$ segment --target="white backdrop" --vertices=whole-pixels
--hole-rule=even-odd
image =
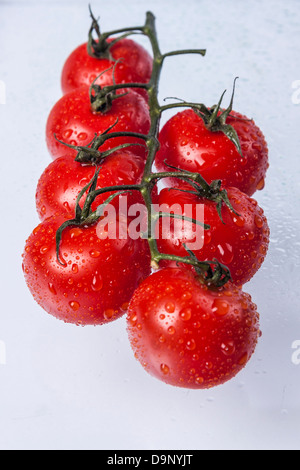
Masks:
[[[21,255],[26,238],[38,223],[34,199],[38,178],[50,161],[45,145],[44,130],[49,111],[60,96],[60,71],[67,56],[76,46],[85,41],[90,23],[87,1],[16,1],[0,1],[0,92],[1,244],[0,385],[0,449],[7,449],[283,449],[299,449],[300,431],[300,355],[293,348],[300,339],[299,301],[300,271],[300,219],[299,215],[300,139],[300,82],[300,6],[297,0],[253,0],[245,2],[234,0],[127,0],[93,1],[92,6],[94,13],[101,16],[103,30],[142,24],[149,9],[157,16],[157,27],[162,51],[187,48],[208,48],[206,59],[194,56],[170,58],[165,65],[160,88],[161,97],[174,96],[213,105],[224,89],[231,90],[234,77],[239,76],[234,107],[255,120],[265,133],[270,149],[270,165],[265,190],[255,196],[267,215],[271,230],[270,250],[263,268],[245,288],[258,305],[263,333],[255,355],[247,367],[237,378],[223,386],[207,391],[191,391],[169,387],[147,375],[133,357],[127,338],[124,319],[102,328],[68,326],[45,314],[34,302],[24,282],[21,266]]]

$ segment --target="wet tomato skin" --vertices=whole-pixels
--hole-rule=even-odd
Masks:
[[[268,157],[268,147],[263,133],[254,122],[238,112],[233,111],[227,120],[227,124],[231,125],[237,131],[243,154],[242,158],[236,147],[223,132],[213,132],[207,129],[201,117],[196,114],[192,109],[188,109],[173,116],[162,128],[159,138],[161,145],[156,157],[156,166],[159,171],[169,171],[169,165],[193,172],[199,172],[204,179],[210,184],[213,180],[221,180],[223,187],[236,187],[251,197],[256,191],[264,188],[267,170],[269,166]],[[172,186],[175,180],[169,180],[167,185]]]
[[[144,99],[132,90],[125,96],[121,96],[113,101],[111,109],[105,113],[95,112],[91,109],[89,90],[86,86],[62,96],[51,110],[47,120],[46,129],[46,141],[49,152],[53,159],[55,159],[65,155],[67,147],[58,141],[59,140],[67,144],[78,146],[88,146],[94,138],[96,134],[101,134],[106,131],[109,127],[115,124],[114,128],[109,132],[132,132],[141,133],[147,135],[150,128],[150,120],[149,109]],[[126,143],[136,143],[140,144],[128,148],[137,154],[145,157],[147,153],[144,141],[138,138],[125,136],[107,140],[101,147],[101,152]],[[78,152],[74,149],[68,149],[70,154],[75,158]]]
[[[95,82],[101,86],[113,85],[113,73],[111,68],[114,64],[115,83],[119,84],[128,83],[148,83],[151,77],[153,60],[149,53],[141,45],[130,39],[125,38],[110,47],[111,60],[104,58],[97,59],[89,55],[87,49],[87,44],[85,43],[76,48],[67,59],[62,70],[61,82],[62,90],[64,94],[68,93],[83,86],[90,86],[95,79],[103,72],[106,72]],[[139,93],[146,97],[146,91],[141,89],[134,89]],[[116,59],[121,61],[116,64]],[[111,42],[113,38],[107,40]]]
[[[72,155],[68,154],[57,159],[50,163],[41,176],[38,183],[36,193],[36,204],[37,210],[40,220],[43,220],[58,213],[64,214],[75,213],[76,200],[80,192],[92,179],[95,173],[95,166],[91,165],[81,164],[75,161]],[[119,185],[129,185],[141,183],[145,162],[142,157],[127,150],[121,150],[113,153],[104,160],[101,166],[96,189]],[[134,204],[143,202],[141,194],[137,191],[133,191],[127,194],[121,195],[112,200],[111,204],[118,208],[121,199],[126,197],[128,206]],[[107,200],[113,193],[109,192],[97,197],[92,205],[92,211],[96,210],[98,206]],[[80,203],[82,207],[86,195],[84,195]]]
[[[256,306],[252,301],[250,296],[232,284],[228,284],[224,287],[212,290],[201,284],[191,271],[178,268],[165,268],[152,274],[139,286],[130,303],[127,318],[127,326],[130,343],[136,358],[148,373],[169,385],[192,389],[205,389],[223,384],[237,375],[244,367],[254,353],[258,339],[261,334],[259,327],[259,317]]]
[[[216,203],[190,193],[184,192],[179,189],[164,188],[159,194],[158,204],[163,207],[164,212],[171,212],[175,207],[175,212],[191,217],[210,226],[209,230],[204,230],[189,222],[184,222],[184,232],[182,228],[182,222],[178,220],[169,220],[167,225],[165,220],[161,219],[158,227],[157,240],[159,251],[163,253],[176,255],[184,257],[187,253],[183,244],[189,247],[200,261],[204,261],[216,259],[230,269],[233,282],[238,285],[242,285],[251,280],[261,267],[268,252],[270,232],[267,219],[262,209],[258,204],[256,200],[243,193],[238,188],[228,188],[227,192],[230,203],[237,214],[232,211],[223,203],[221,220],[216,208]],[[175,266],[175,262],[163,261],[162,266]],[[200,217],[198,211],[201,206]],[[199,234],[195,236],[196,229]]]
[[[97,224],[87,227],[67,227],[63,233],[60,248],[61,257],[66,265],[62,265],[57,261],[55,238],[57,230],[67,218],[61,215],[48,218],[36,227],[26,242],[23,258],[23,269],[27,285],[35,300],[45,311],[64,322],[83,326],[88,325],[100,325],[109,323],[124,315],[131,297],[134,291],[142,280],[150,274],[150,260],[148,246],[146,240],[120,240],[100,239],[97,230]]]

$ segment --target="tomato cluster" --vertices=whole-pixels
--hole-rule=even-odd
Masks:
[[[260,333],[258,311],[250,296],[243,292],[243,285],[250,281],[263,263],[268,250],[269,232],[267,218],[252,195],[263,188],[268,164],[268,149],[263,134],[253,121],[232,109],[222,110],[221,106],[185,105],[188,109],[178,112],[159,130],[159,118],[165,107],[157,107],[157,68],[162,56],[153,47],[153,57],[139,44],[123,36],[115,38],[101,33],[94,16],[88,43],[80,46],[66,60],[62,73],[62,96],[51,110],[46,127],[46,142],[52,161],[40,177],[36,192],[36,207],[40,222],[26,241],[23,257],[23,270],[28,287],[37,303],[48,313],[65,322],[80,325],[104,325],[127,314],[127,331],[134,354],[145,370],[165,383],[180,387],[202,389],[222,384],[235,376],[246,364],[254,352]],[[139,237],[132,237],[130,230],[133,219],[121,209],[124,199],[129,207],[139,204],[144,210],[142,220],[146,227]],[[105,207],[109,203],[115,208],[112,233],[103,222]],[[155,29],[149,30],[149,21],[144,28],[137,28],[155,42]],[[149,215],[149,201],[158,209]],[[160,179],[166,184],[158,192],[157,183]],[[149,229],[149,221],[154,221],[154,235]],[[92,37],[96,30],[98,40]],[[197,238],[197,247],[192,249]]]

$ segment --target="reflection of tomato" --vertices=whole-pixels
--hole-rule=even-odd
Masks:
[[[28,286],[34,298],[41,307],[50,314],[68,323],[73,323],[79,325],[98,325],[108,323],[122,316],[126,310],[133,293],[143,279],[150,274],[150,257],[147,241],[140,239],[134,240],[128,239],[100,239],[97,224],[81,227],[68,227],[64,230],[60,247],[61,257],[66,265],[59,264],[56,254],[56,233],[58,229],[66,220],[65,216],[49,217],[37,227],[27,240],[23,257],[23,268]]]
[[[138,94],[131,90],[127,95],[121,96],[114,100],[110,110],[104,113],[97,113],[92,111],[89,93],[87,86],[64,95],[56,104],[52,109],[48,118],[46,129],[46,137],[48,149],[53,159],[66,155],[66,146],[58,142],[57,139],[67,144],[79,146],[88,146],[95,136],[95,133],[100,134],[104,132],[111,126],[115,125],[110,132],[132,132],[148,134],[150,127],[150,118],[148,106],[143,98]],[[101,147],[101,151],[107,150],[122,144],[131,143],[138,143],[142,145],[129,147],[136,154],[145,157],[146,153],[145,142],[139,138],[127,137],[118,137],[106,141]],[[76,156],[76,150],[70,149],[70,155]]]
[[[46,168],[39,181],[36,194],[36,203],[39,216],[41,220],[58,213],[64,214],[75,213],[75,204],[79,193],[92,179],[95,173],[95,166],[83,165],[75,161],[72,156],[66,155],[55,160]],[[143,173],[145,162],[143,158],[127,150],[119,150],[105,158],[101,166],[96,189],[119,185],[128,185],[140,183]],[[133,191],[130,193],[118,196],[110,203],[118,207],[120,199],[127,197],[128,208],[132,204],[144,202],[139,191]],[[98,196],[92,206],[92,210],[96,210],[98,206],[106,200],[113,193],[105,193],[104,195]],[[86,195],[84,195],[82,201],[84,201]]]
[[[111,67],[115,65],[114,72],[116,84],[131,83],[148,83],[151,77],[152,69],[152,59],[150,55],[141,45],[130,39],[125,38],[120,40],[110,47],[109,52],[112,59],[102,58],[95,58],[89,55],[87,49],[87,44],[82,44],[72,52],[66,61],[63,68],[61,80],[62,88],[64,94],[68,93],[85,85],[90,86],[95,79],[103,72],[106,72],[96,81],[100,86],[113,85],[113,79]],[[135,90],[145,96],[146,91],[136,88]],[[106,40],[110,43],[113,39]],[[117,59],[121,61],[116,64]]]
[[[209,183],[215,180],[222,180],[223,187],[236,187],[245,193],[251,196],[255,191],[264,187],[264,182],[268,166],[268,148],[263,134],[253,121],[245,121],[247,117],[235,112],[230,113],[235,117],[229,116],[226,122],[234,128],[238,135],[244,158],[242,158],[236,147],[223,132],[213,132],[207,129],[201,117],[189,109],[178,113],[169,120],[161,130],[159,139],[162,147],[157,154],[156,163],[158,171],[169,171],[169,165],[193,172],[199,172],[205,180]]]
[[[174,220],[160,219],[159,230],[157,234],[159,252],[181,256],[188,256],[183,244],[191,249],[200,261],[205,261],[217,258],[219,262],[227,266],[230,270],[233,282],[239,285],[243,285],[251,279],[261,266],[267,253],[269,242],[269,230],[267,220],[257,202],[236,188],[228,188],[227,193],[231,204],[238,216],[223,203],[222,214],[223,223],[217,211],[215,203],[193,194],[174,189],[164,188],[159,195],[158,203],[164,212],[172,212],[191,217],[210,226],[210,230],[197,229],[196,225],[186,221],[182,224],[181,220]],[[199,208],[201,208],[200,215],[203,219],[199,220]],[[164,262],[168,266],[176,263]]]
[[[127,321],[130,342],[135,355],[146,371],[167,384],[194,389],[202,389],[220,385],[236,376],[244,367],[254,352],[260,332],[259,327],[259,317],[250,296],[244,293],[230,283],[223,288],[207,289],[190,270],[175,268],[167,268],[156,272],[143,281],[135,293],[129,305]]]

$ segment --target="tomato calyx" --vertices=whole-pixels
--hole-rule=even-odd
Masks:
[[[221,132],[234,144],[242,158],[244,157],[238,135],[234,127],[226,123],[229,116],[233,109],[233,104],[235,92],[236,82],[238,78],[237,76],[234,81],[233,90],[229,106],[225,110],[221,109],[222,102],[226,92],[226,89],[223,93],[218,103],[210,108],[207,108],[204,104],[197,105],[192,108],[197,115],[202,119],[207,129],[213,132]]]
[[[145,83],[136,83],[116,84],[115,79],[115,69],[118,64],[121,60],[121,58],[115,62],[115,64],[102,72],[98,75],[92,83],[89,89],[89,93],[92,112],[106,114],[112,107],[113,101],[124,96],[128,95],[130,88],[138,88],[147,90],[149,88],[149,84]],[[104,74],[112,69],[113,85],[109,85],[102,87],[96,83],[99,78]],[[120,90],[120,93],[117,91]]]
[[[232,280],[231,272],[228,267],[221,263],[216,259],[211,260],[213,261],[199,261],[195,254],[183,243],[184,248],[188,253],[190,257],[195,263],[194,268],[198,276],[199,281],[204,284],[211,288],[218,288],[222,287],[230,281]]]
[[[127,143],[117,146],[105,151],[100,151],[101,146],[106,142],[106,140],[123,136],[131,137],[135,137],[146,140],[147,136],[139,133],[129,132],[121,132],[109,133],[118,123],[118,118],[115,123],[108,127],[104,132],[100,134],[96,134],[90,143],[86,146],[81,146],[69,144],[63,141],[59,140],[55,133],[54,135],[55,139],[61,144],[78,152],[74,161],[84,164],[97,165],[102,163],[105,159],[107,157],[116,151],[130,147],[135,146],[144,146],[146,145],[137,142]]]
[[[189,193],[216,203],[216,209],[223,224],[222,209],[224,203],[236,216],[240,216],[233,207],[229,199],[226,189],[222,189],[222,180],[215,180],[209,185],[199,173],[193,173],[186,170],[183,170],[177,167],[170,165],[165,161],[166,166],[176,171],[176,173],[168,172],[153,175],[154,178],[160,179],[174,177],[185,181],[194,188],[190,190],[181,188],[176,188],[177,190]]]
[[[68,227],[86,227],[95,224],[103,215],[106,206],[115,198],[123,194],[128,193],[128,191],[135,189],[134,185],[127,186],[107,187],[97,190],[96,191],[97,182],[101,167],[97,167],[94,175],[91,181],[79,193],[76,201],[75,212],[75,218],[67,220],[60,226],[56,233],[56,248],[57,260],[61,265],[65,266],[65,262],[60,258],[60,247],[64,230]],[[114,191],[114,194],[110,195],[102,204],[98,206],[97,210],[92,211],[92,205],[98,195],[110,192]],[[80,206],[80,202],[83,196],[88,191],[83,207]]]
[[[89,6],[90,15],[92,20],[91,26],[89,30],[87,48],[88,54],[92,57],[97,59],[101,59],[105,58],[109,60],[114,60],[110,52],[110,48],[117,42],[124,37],[128,36],[128,33],[123,36],[117,38],[109,43],[107,40],[110,35],[109,33],[104,34],[101,33],[99,23],[95,17],[91,9],[90,4]],[[96,33],[98,39],[94,39],[93,33]]]

